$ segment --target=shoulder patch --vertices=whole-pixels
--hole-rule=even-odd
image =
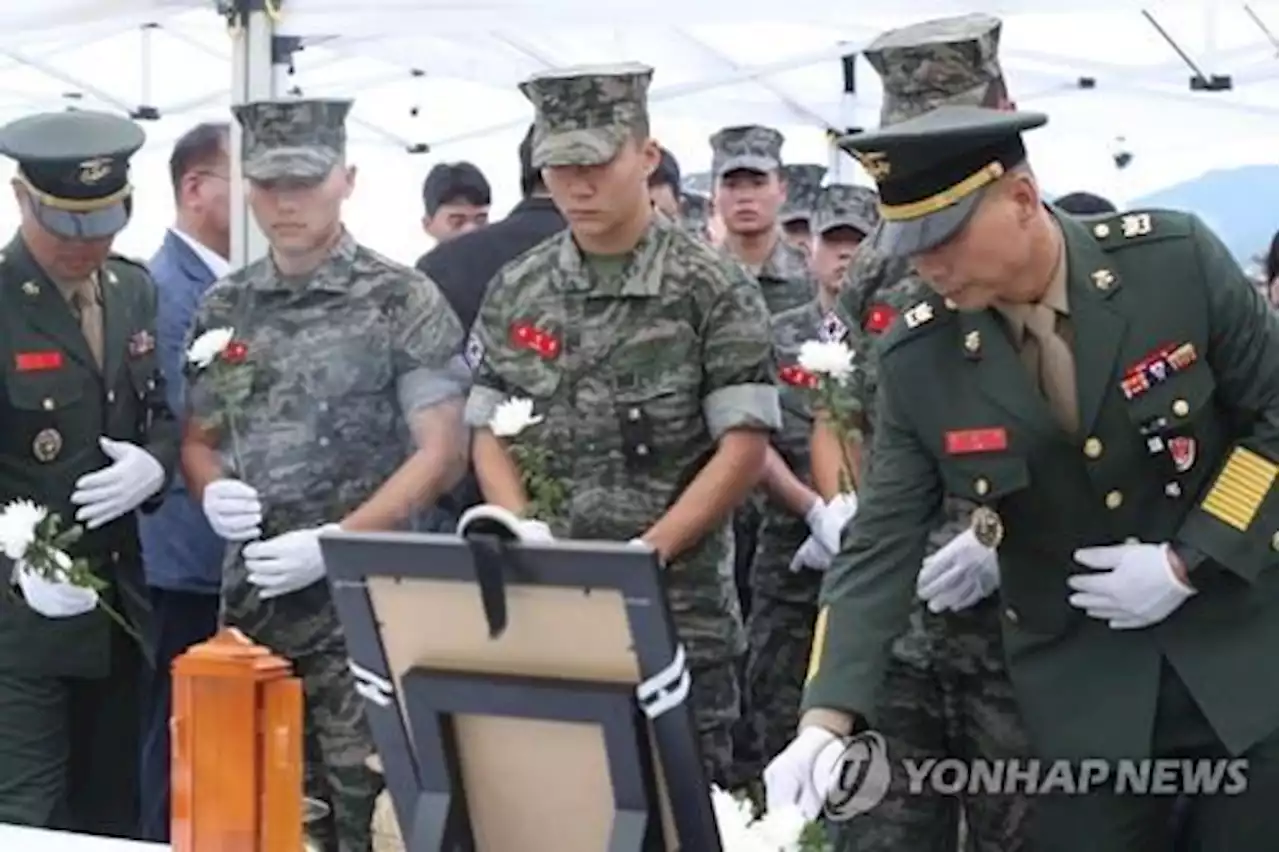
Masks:
[[[477,369],[483,361],[485,353],[485,347],[483,342],[475,330],[473,330],[468,337],[464,351],[464,359],[468,365],[473,371]]]
[[[1100,216],[1086,217],[1081,220],[1103,251],[1112,251],[1163,240],[1191,237],[1193,229],[1193,216],[1183,212],[1157,209],[1128,211]]]

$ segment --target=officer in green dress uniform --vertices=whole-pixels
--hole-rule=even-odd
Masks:
[[[20,562],[0,564],[4,580],[0,598],[0,821],[127,837],[137,829],[138,714],[136,696],[145,649],[103,611],[105,603],[146,639],[146,599],[134,509],[155,509],[176,461],[179,428],[167,406],[155,349],[156,289],[144,267],[109,252],[113,239],[130,218],[129,158],[144,142],[143,130],[131,120],[103,113],[76,111],[29,116],[0,128],[0,151],[19,163],[12,185],[22,215],[19,231],[0,258],[0,504],[26,498],[86,530],[72,555],[84,557],[107,586],[100,593],[43,578]]]
[[[1034,749],[1042,759],[1243,758],[1248,761],[1247,791],[1192,798],[1188,828],[1193,849],[1235,852],[1276,848],[1277,635],[1277,323],[1218,237],[1191,214],[1147,209],[1082,222],[1045,207],[1027,163],[1021,132],[1046,123],[1043,115],[947,105],[887,129],[844,140],[880,185],[882,223],[873,239],[879,251],[906,257],[935,292],[907,310],[883,340],[875,452],[856,518],[824,582],[800,734],[766,772],[771,804],[797,800],[812,812],[822,806],[836,781],[823,767],[859,718],[872,724],[891,642],[907,618],[926,539],[946,494],[973,500],[975,537],[998,550],[1003,636],[1012,682]],[[1117,792],[1113,775],[1082,794],[1039,797],[1039,851],[1167,849],[1172,797]]]

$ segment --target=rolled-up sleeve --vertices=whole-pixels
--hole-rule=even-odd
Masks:
[[[447,401],[465,398],[470,382],[470,371],[462,352],[462,330],[460,322],[434,283],[424,278],[415,278],[406,282],[405,304],[397,323],[393,356],[399,400],[403,414],[407,416]]]
[[[759,286],[738,269],[725,266],[728,286],[722,289],[706,316],[703,328],[703,413],[710,433],[717,441],[725,432],[735,429],[775,431],[781,427],[781,414],[778,392],[775,382],[776,370],[768,310]]]

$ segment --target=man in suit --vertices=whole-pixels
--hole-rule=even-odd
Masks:
[[[144,685],[140,837],[163,843],[169,841],[171,663],[188,648],[209,638],[216,631],[223,542],[211,529],[199,504],[191,497],[181,476],[176,476],[161,508],[140,522],[143,558],[156,635],[156,665]],[[169,161],[177,218],[149,265],[158,289],[157,347],[172,410],[182,412],[184,345],[199,300],[213,282],[229,273],[229,125],[207,123],[196,126],[178,139]]]
[[[531,163],[531,126],[519,147],[520,181],[523,198],[503,220],[439,244],[418,261],[417,268],[435,282],[457,314],[466,333],[471,328],[490,281],[502,266],[544,240],[564,229],[565,222],[548,195],[539,172]]]
[[[153,511],[163,497],[178,456],[179,427],[166,401],[155,341],[156,292],[146,268],[110,252],[113,239],[131,218],[130,157],[143,145],[144,133],[135,122],[107,113],[76,111],[31,115],[0,128],[0,151],[19,163],[12,185],[22,218],[18,233],[0,256],[0,505],[28,499],[84,531],[68,555],[84,559],[103,585],[96,590],[21,559],[0,559],[0,821],[123,837],[135,836],[138,819],[138,694],[152,638],[134,510]],[[109,615],[109,610],[131,625],[133,635]]]
[[[879,184],[882,224],[872,241],[879,251],[907,258],[934,292],[906,310],[879,344],[880,377],[873,464],[862,487],[859,511],[825,580],[799,735],[766,771],[771,806],[796,801],[813,811],[826,802],[836,777],[819,769],[861,717],[874,724],[891,641],[907,618],[929,530],[948,494],[974,501],[972,544],[997,555],[1003,641],[1011,681],[1036,757],[1061,760],[1078,774],[1083,760],[1138,759],[1246,759],[1247,789],[1192,797],[1187,820],[1191,847],[1206,852],[1245,852],[1276,848],[1277,748],[1277,321],[1220,240],[1192,215],[1154,209],[1083,221],[1046,206],[1027,162],[1021,134],[1048,121],[1043,115],[946,105],[891,127],[842,140]],[[1168,849],[1174,796],[1121,788],[1114,782],[1082,794],[1037,797],[1038,851]]]

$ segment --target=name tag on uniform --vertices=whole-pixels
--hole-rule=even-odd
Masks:
[[[54,350],[42,352],[21,352],[15,354],[15,364],[17,372],[30,372],[60,369],[63,365],[63,357],[61,351]]]
[[[1008,448],[1007,431],[1002,427],[994,427],[980,429],[949,431],[944,435],[945,449],[948,455],[960,455],[1002,451]]]

